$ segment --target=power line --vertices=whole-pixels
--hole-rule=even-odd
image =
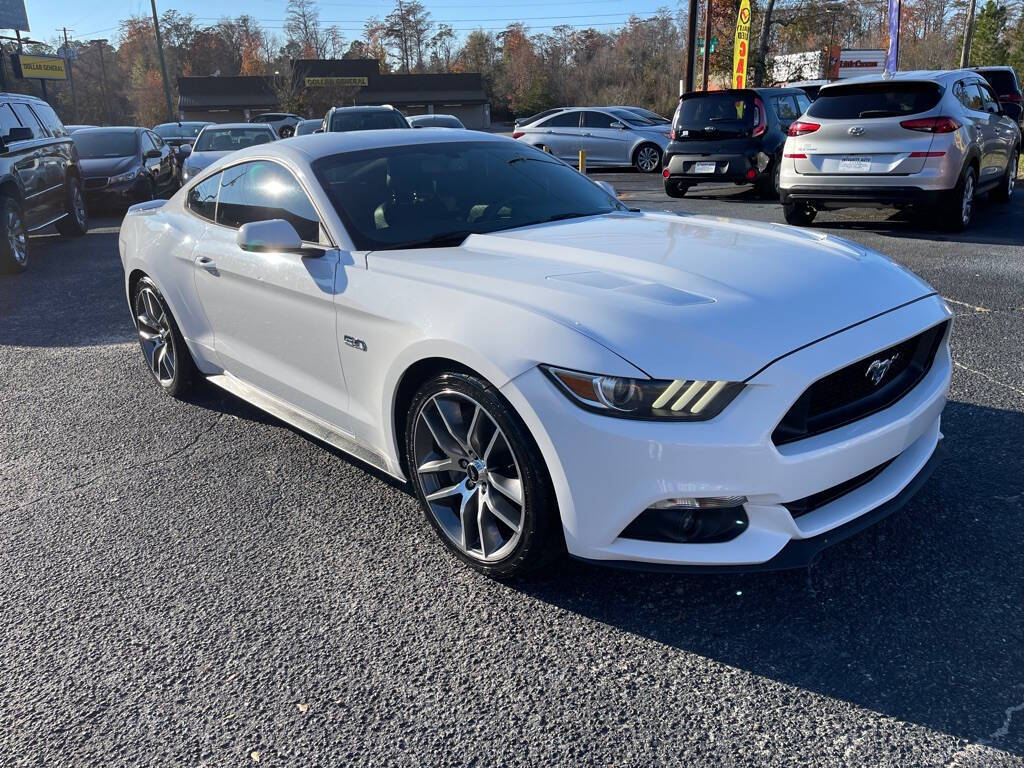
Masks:
[[[534,20],[573,19],[618,16],[639,16],[634,12],[615,12],[616,13],[568,15],[525,17],[508,17],[453,19],[438,19],[435,23],[446,23],[450,22],[463,23],[486,22],[522,22]],[[320,24],[353,23],[361,23],[365,19],[321,19]],[[249,17],[258,22],[286,22],[288,19]],[[226,18],[222,16],[215,17],[211,16],[193,16],[194,19],[203,20],[220,20]]]

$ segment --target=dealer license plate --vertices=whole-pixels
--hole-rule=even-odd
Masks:
[[[839,172],[869,172],[871,169],[871,161],[870,157],[847,157],[840,158],[839,163]]]
[[[694,173],[701,174],[713,174],[716,170],[716,162],[696,162],[694,166]]]

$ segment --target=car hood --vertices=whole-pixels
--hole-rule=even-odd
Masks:
[[[79,166],[83,177],[94,177],[113,176],[128,172],[141,164],[141,160],[135,156],[109,158],[79,159]]]
[[[373,252],[366,258],[370,269],[395,272],[423,282],[442,283],[529,308],[592,338],[655,378],[745,380],[782,355],[869,318],[935,292],[919,278],[876,252],[839,238],[788,226],[691,215],[618,213],[469,237],[461,247]],[[538,362],[569,363],[545,359],[543,348],[537,347]]]

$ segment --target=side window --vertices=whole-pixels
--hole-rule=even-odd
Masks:
[[[997,114],[1000,109],[999,101],[988,84],[979,83],[976,84],[980,92],[984,104],[983,108],[990,113]]]
[[[17,102],[13,102],[11,106],[18,118],[22,126],[30,128],[33,132],[33,138],[45,137],[47,135],[40,122],[26,104]]]
[[[149,133],[144,131],[140,136],[140,142],[141,152],[144,154],[152,149],[155,149],[155,145]]]
[[[231,227],[239,227],[245,223],[275,219],[284,219],[293,225],[303,241],[319,242],[319,219],[312,204],[295,178],[282,166],[266,161],[253,161],[223,171],[216,217],[218,223]]]
[[[221,174],[217,174],[190,188],[187,199],[187,205],[195,214],[214,222],[218,192],[221,178]]]
[[[583,127],[599,129],[602,128],[610,128],[612,123],[617,121],[612,116],[602,113],[591,111],[587,111],[583,113]]]
[[[6,104],[0,104],[0,136],[5,137],[9,134],[11,128],[20,126],[18,121],[10,106]]]
[[[796,95],[796,99],[798,107],[798,116],[799,116],[806,112],[810,105],[810,100],[806,94],[801,93]]]
[[[965,85],[965,94],[966,98],[965,105],[968,109],[979,112],[984,111],[984,101],[980,89],[976,83],[969,83]]]
[[[45,103],[37,103],[32,106],[33,111],[37,117],[53,136],[59,137],[69,135],[52,107]]]
[[[147,134],[154,145],[158,149],[162,149],[164,142],[160,136],[153,132],[147,132]]]
[[[772,98],[778,118],[782,121],[790,122],[796,119],[801,114],[797,109],[796,103],[793,97],[789,95],[776,96]]]
[[[570,112],[568,113],[562,113],[552,116],[538,126],[542,128],[558,128],[579,127],[580,113],[576,112]]]

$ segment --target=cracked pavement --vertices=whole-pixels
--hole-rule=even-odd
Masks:
[[[602,570],[569,562],[532,584],[501,585],[469,572],[443,551],[406,489],[224,393],[211,390],[186,403],[163,396],[147,376],[123,296],[114,220],[104,220],[82,241],[35,236],[30,271],[0,282],[0,765],[292,766],[350,765],[1024,766],[1024,586],[1020,574],[1024,509],[1024,252],[1021,194],[1008,209],[981,203],[975,228],[960,236],[937,235],[887,211],[822,213],[815,227],[876,247],[931,281],[957,311],[951,400],[944,421],[948,457],[919,496],[895,516],[827,552],[810,570],[745,576],[666,576]],[[605,173],[630,205],[780,221],[781,209],[734,187],[699,189],[680,202],[663,197],[660,178]]]

